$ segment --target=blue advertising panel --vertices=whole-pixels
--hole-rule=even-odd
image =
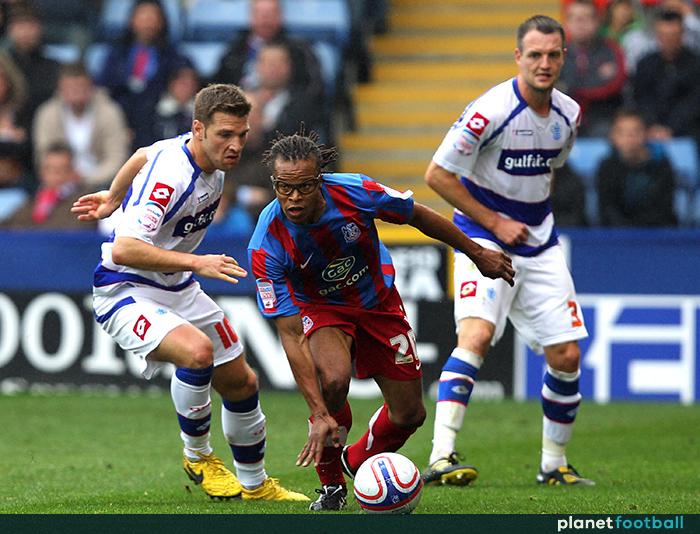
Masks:
[[[659,230],[648,231],[630,230],[589,230],[567,232],[562,239],[569,253],[572,272],[589,337],[581,342],[581,392],[584,397],[600,402],[619,400],[671,401],[687,404],[700,401],[700,366],[698,359],[700,344],[700,285],[697,280],[697,270],[700,265],[700,235],[697,231]],[[539,398],[545,359],[532,351],[520,337],[516,336],[514,352],[514,396],[519,399]]]

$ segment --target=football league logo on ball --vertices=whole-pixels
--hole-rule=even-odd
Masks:
[[[354,479],[354,494],[362,509],[368,513],[401,514],[411,513],[419,503],[423,487],[423,482],[417,468],[411,460],[398,453],[381,453],[366,460],[359,468]]]

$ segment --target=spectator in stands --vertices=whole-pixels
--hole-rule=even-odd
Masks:
[[[675,136],[690,136],[700,141],[700,63],[700,57],[683,44],[684,29],[682,15],[675,11],[664,10],[658,14],[654,25],[658,50],[647,55],[640,60],[633,81],[633,98],[645,121],[650,126],[648,134],[651,139],[665,140]]]
[[[684,44],[689,48],[697,53],[700,53],[700,18],[696,12],[693,0],[665,0],[660,4],[663,10],[677,11],[682,16],[684,31]]]
[[[257,89],[260,83],[256,67],[257,55],[264,45],[271,42],[284,42],[290,51],[292,62],[292,84],[301,88],[312,98],[316,99],[318,106],[323,100],[323,88],[320,65],[309,44],[304,41],[290,37],[283,26],[282,12],[279,0],[251,0],[250,28],[233,41],[221,60],[218,71],[214,77],[214,82],[239,84],[247,92]]]
[[[59,68],[59,64],[55,61],[44,56],[42,52],[43,46],[43,26],[39,14],[29,4],[17,3],[10,11],[8,23],[8,33],[7,50],[13,61],[21,71],[27,83],[27,103],[18,119],[18,123],[30,128],[32,118],[37,108],[52,95],[56,87]]]
[[[657,14],[661,11],[674,11],[680,14],[683,22],[684,34],[683,40],[685,45],[696,53],[700,53],[700,19],[695,11],[692,0],[654,0],[642,2],[642,11],[637,13],[637,18],[640,24],[634,23],[626,29],[618,40],[624,51],[628,77],[632,76],[640,59],[650,53],[658,49],[657,43],[653,29]],[[623,4],[634,4],[629,0],[616,0],[609,5],[609,17],[613,18],[613,12],[619,12],[614,16],[622,20],[626,17],[625,11],[629,12],[628,8],[619,6]]]
[[[27,97],[26,82],[21,72],[7,54],[0,52],[0,141],[13,143],[26,144],[28,139],[26,128],[18,122],[18,117],[22,112]]]
[[[605,226],[677,226],[677,221],[673,206],[675,187],[675,177],[673,169],[661,146],[648,143],[646,126],[641,115],[635,111],[622,109],[616,114],[612,126],[610,138],[613,148],[612,154],[601,162],[596,176],[601,224]]]
[[[66,144],[56,144],[48,147],[40,164],[40,186],[34,198],[29,200],[9,219],[3,223],[3,227],[16,228],[53,229],[85,229],[84,222],[77,220],[70,211],[71,204],[80,195],[85,194],[93,189],[81,187],[80,178],[73,164],[72,152]],[[92,228],[96,227],[96,223],[91,223]]]
[[[82,64],[69,64],[63,66],[59,78],[57,94],[37,110],[33,131],[33,138],[36,163],[43,161],[50,146],[59,142],[68,144],[75,156],[75,166],[83,183],[93,188],[105,186],[109,184],[117,171],[129,155],[129,132],[123,112],[116,102],[111,99],[103,89],[95,87],[89,74]]]
[[[645,56],[640,60],[633,81],[634,101],[649,126],[649,136],[653,139],[668,139],[679,136],[690,136],[700,141],[700,86],[697,82],[700,78],[700,57],[683,44],[683,18],[677,11],[661,11],[657,16],[654,26],[658,50]]]
[[[325,134],[321,110],[317,102],[312,99],[301,89],[292,84],[293,68],[290,50],[284,41],[268,43],[258,53],[256,64],[256,75],[259,81],[257,88],[247,93],[253,107],[249,116],[250,130],[245,150],[236,172],[236,180],[241,186],[238,197],[240,203],[246,206],[256,218],[260,211],[274,196],[270,185],[269,170],[262,162],[262,156],[279,133],[291,134],[297,131],[301,122],[310,130]]]
[[[93,41],[93,31],[97,26],[99,15],[99,4],[92,0],[32,0],[32,2],[41,15],[44,22],[44,32],[47,41],[55,43],[72,43],[84,49]]]
[[[0,223],[2,223],[10,218],[26,202],[30,195],[27,191],[26,184],[33,181],[28,175],[29,174],[26,162],[26,153],[18,144],[14,143],[0,142]]]
[[[152,129],[152,120],[158,101],[165,90],[171,73],[186,61],[169,42],[167,18],[159,0],[137,0],[131,13],[128,27],[123,37],[111,46],[102,71],[97,80],[99,84],[105,86],[126,113],[128,124],[133,131],[132,148],[150,145],[154,140]]]
[[[574,0],[566,8],[566,20],[568,57],[563,68],[559,84],[560,88],[569,94],[581,105],[583,118],[579,131],[580,136],[601,136],[607,133],[612,115],[623,103],[623,89],[626,79],[623,53],[615,42],[601,37],[598,33],[600,25],[596,7],[592,0]]]
[[[605,13],[605,23],[601,31],[602,36],[617,42],[624,52],[626,73],[629,77],[633,72],[640,57],[650,51],[650,46],[654,40],[647,32],[644,14],[638,10],[637,4],[632,0],[613,0],[609,5]]]
[[[174,137],[191,129],[195,97],[200,88],[200,80],[197,72],[191,64],[184,64],[171,73],[168,85],[167,92],[163,94],[157,105],[155,116],[153,120],[153,138],[158,139],[164,139]]]
[[[553,191],[551,196],[552,200],[552,207],[557,227],[584,227],[589,225],[586,216],[586,195],[585,186],[581,177],[565,162],[564,167],[554,169]]]

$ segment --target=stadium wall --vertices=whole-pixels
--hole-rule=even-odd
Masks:
[[[695,271],[700,263],[700,232],[661,232],[579,230],[568,232],[561,237],[570,255],[572,270],[591,337],[582,344],[583,360],[582,388],[584,395],[597,401],[655,399],[686,403],[697,402],[700,370],[697,360],[700,327],[700,297]],[[100,237],[92,233],[0,232],[0,250],[4,251],[0,267],[0,393],[93,390],[121,392],[168,389],[168,371],[149,382],[140,378],[133,356],[124,353],[104,334],[93,320],[90,303],[92,271],[99,259]],[[418,347],[423,363],[426,390],[434,390],[442,363],[454,346],[451,295],[451,253],[446,247],[425,241],[392,243],[388,240],[396,267],[397,283],[419,342]],[[263,388],[293,389],[295,384],[272,324],[257,312],[253,281],[245,278],[238,286],[201,279],[202,285],[222,305],[246,344],[251,362],[260,375]],[[509,330],[485,363],[475,395],[482,398],[497,399],[512,395],[519,399],[538,398],[543,359],[533,353]],[[244,258],[248,235],[235,239],[204,241],[203,251],[226,252],[237,258]],[[372,381],[352,381],[352,396],[374,396],[378,391]]]

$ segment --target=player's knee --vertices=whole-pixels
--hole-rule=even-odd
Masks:
[[[405,428],[418,428],[422,426],[426,418],[426,409],[422,402],[421,402],[411,406],[406,406],[407,409],[403,409],[399,411],[392,412],[392,421],[398,426]]]
[[[254,395],[258,390],[259,386],[257,374],[249,366],[246,373],[243,377],[238,388],[239,393],[247,397]]]
[[[349,390],[350,381],[349,377],[339,376],[333,376],[331,377],[324,377],[322,383],[322,387],[324,399],[330,411],[333,412],[340,410],[345,403]]]
[[[237,373],[227,372],[225,376],[218,380],[216,384],[218,392],[226,398],[232,398],[243,399],[248,398],[255,394],[258,390],[258,378],[255,372],[246,364],[243,372]]]
[[[460,323],[458,338],[458,343],[459,347],[465,348],[477,354],[484,355],[488,352],[493,335],[493,329],[477,321],[465,321]]]
[[[190,356],[190,362],[187,367],[198,369],[209,367],[213,364],[213,344],[208,338],[202,337],[193,343],[189,350]]]
[[[557,346],[550,356],[549,361],[549,365],[553,368],[560,371],[572,373],[578,371],[580,364],[580,350],[577,343],[572,342]]]

